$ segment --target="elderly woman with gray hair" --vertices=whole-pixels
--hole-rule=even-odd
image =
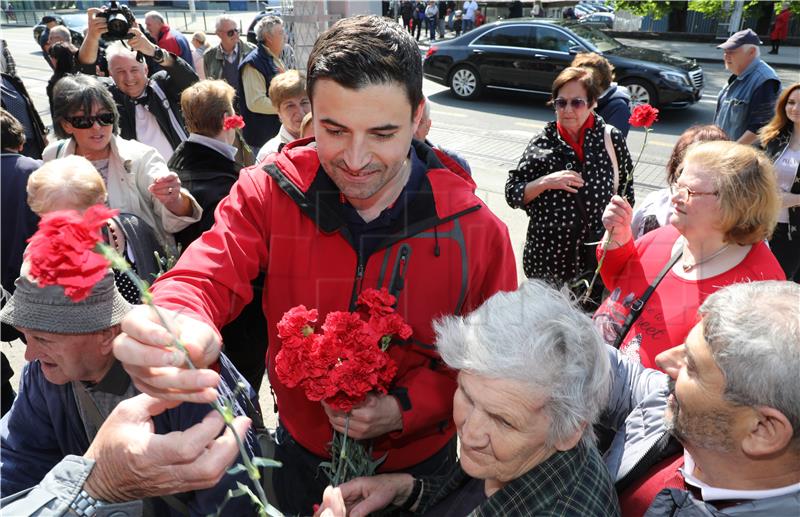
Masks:
[[[322,507],[340,515],[345,505],[351,517],[360,517],[391,504],[427,516],[525,515],[606,516],[619,515],[618,500],[608,473],[595,447],[592,425],[607,402],[610,388],[610,367],[606,348],[588,318],[562,292],[556,291],[539,280],[525,282],[516,292],[495,294],[473,313],[463,317],[449,316],[435,324],[438,351],[448,366],[460,370],[454,402],[453,416],[460,441],[460,460],[453,472],[437,478],[415,478],[408,474],[388,474],[353,480],[332,491],[329,487]]]
[[[135,141],[122,139],[117,135],[119,128],[119,115],[115,102],[106,87],[96,78],[84,75],[67,75],[60,80],[54,90],[54,103],[53,124],[56,135],[61,139],[49,145],[43,152],[43,159],[47,161],[72,155],[78,155],[87,158],[102,176],[108,192],[108,206],[139,217],[153,229],[162,246],[175,251],[175,242],[172,234],[199,220],[203,211],[188,190],[182,188],[177,174],[169,170],[164,160],[156,149]]]

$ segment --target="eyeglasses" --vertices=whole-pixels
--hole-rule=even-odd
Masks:
[[[95,122],[102,126],[109,126],[114,124],[115,118],[113,113],[103,113],[93,116],[81,116],[65,117],[65,120],[71,124],[75,129],[87,129],[92,128]]]
[[[587,99],[583,98],[578,98],[566,99],[558,97],[552,102],[557,110],[564,110],[569,104],[573,110],[577,110],[585,107],[588,103]]]
[[[225,33],[227,36],[228,37],[232,37],[239,34],[239,30],[238,28],[234,28],[225,32]]]
[[[693,197],[706,196],[719,196],[719,191],[711,192],[701,192],[695,191],[690,188],[686,186],[679,186],[674,183],[670,185],[670,192],[672,196],[678,195],[682,198],[686,198],[688,200]]]

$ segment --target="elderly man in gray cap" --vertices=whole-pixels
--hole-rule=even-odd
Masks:
[[[755,32],[749,28],[733,34],[727,41],[718,46],[723,52],[725,66],[732,74],[718,96],[714,124],[723,129],[731,139],[743,144],[751,144],[756,141],[759,129],[769,121],[773,115],[776,101],[781,88],[780,81],[776,73],[771,67],[761,60],[759,47],[762,43]]]
[[[11,409],[0,421],[0,446],[3,458],[0,464],[1,490],[3,497],[26,490],[42,482],[46,475],[68,455],[72,461],[70,480],[77,482],[84,481],[94,465],[90,458],[82,458],[104,422],[117,404],[135,396],[137,392],[128,375],[112,354],[112,343],[121,330],[119,324],[130,308],[117,290],[110,270],[85,300],[75,302],[66,296],[63,287],[55,285],[41,287],[28,273],[29,265],[25,262],[13,296],[0,312],[0,320],[17,328],[26,338],[26,365],[21,375],[19,393]],[[130,463],[118,462],[114,467],[99,458],[96,475],[83,486],[77,483],[72,491],[74,498],[69,504],[88,515],[111,502],[131,500],[155,493],[185,492],[179,495],[147,499],[144,504],[147,511],[159,515],[205,515],[216,512],[230,489],[235,489],[237,481],[248,482],[245,475],[230,476],[208,490],[194,490],[198,485],[182,484],[178,475],[164,486],[146,486],[152,481],[141,477],[132,486],[122,486],[114,481],[125,477],[123,472],[109,473],[109,469],[137,471],[142,465],[151,466],[153,458],[139,458],[149,449],[143,446],[139,453],[129,450]],[[152,429],[158,434],[185,431],[204,420],[211,409],[208,405],[184,403],[152,418]],[[217,388],[222,395],[234,393],[231,388],[244,380],[227,360],[221,356],[219,366],[221,381]],[[239,516],[252,512],[249,498],[235,498],[226,505],[226,510]],[[235,393],[234,412],[240,416],[253,403],[247,398],[254,395],[250,389]],[[252,432],[245,437],[250,455],[257,455],[259,450]],[[144,418],[141,429],[143,435],[148,428]]]

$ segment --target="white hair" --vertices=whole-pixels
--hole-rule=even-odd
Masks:
[[[547,442],[552,445],[582,431],[581,443],[590,444],[595,440],[592,425],[607,403],[610,391],[610,366],[606,346],[587,315],[579,310],[566,291],[558,291],[539,280],[527,280],[515,292],[499,292],[484,302],[478,309],[466,316],[448,316],[434,323],[439,354],[450,367],[490,378],[515,381],[529,388],[532,393],[544,393],[548,398],[545,406],[552,421]]]
[[[216,18],[215,23],[215,31],[219,31],[222,25],[226,22],[233,22],[238,28],[238,22],[231,15],[227,14],[221,14]]]
[[[767,406],[778,410],[785,415],[793,427],[795,440],[800,440],[800,392],[797,381],[800,370],[800,285],[789,281],[761,281],[730,285],[710,295],[698,310],[702,320],[704,337],[710,348],[714,359],[725,377],[724,397],[734,403],[746,406]]]
[[[71,42],[71,34],[68,28],[64,26],[59,25],[54,27],[49,30],[48,41],[50,44],[55,43],[61,41],[69,43]]]
[[[746,50],[744,51],[748,51],[748,52],[752,49],[756,50],[755,51],[755,58],[759,58],[760,56],[760,48],[758,45],[750,44],[744,44],[740,46]]]
[[[110,67],[112,60],[116,57],[127,57],[136,60],[137,56],[137,53],[127,47],[120,41],[112,41],[106,48],[106,58]]]
[[[145,15],[145,19],[152,18],[157,18],[161,23],[165,23],[165,20],[163,16],[160,12],[153,10],[152,11],[148,11]]]
[[[255,29],[256,37],[259,42],[264,43],[266,35],[271,35],[275,26],[279,25],[283,25],[283,20],[276,16],[270,15],[261,19],[258,23]]]

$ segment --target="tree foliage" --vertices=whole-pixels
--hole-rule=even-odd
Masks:
[[[617,0],[614,4],[616,10],[625,10],[639,16],[649,16],[655,19],[660,19],[666,16],[672,11],[678,9],[685,9],[687,4],[685,0],[681,1],[631,0]],[[688,10],[700,12],[710,17],[725,17],[733,7],[733,1],[717,0],[688,0]],[[745,14],[759,5],[759,0],[745,0],[744,9]],[[795,15],[800,15],[800,1],[790,1],[790,9]],[[775,2],[775,12],[780,13],[782,2]]]

